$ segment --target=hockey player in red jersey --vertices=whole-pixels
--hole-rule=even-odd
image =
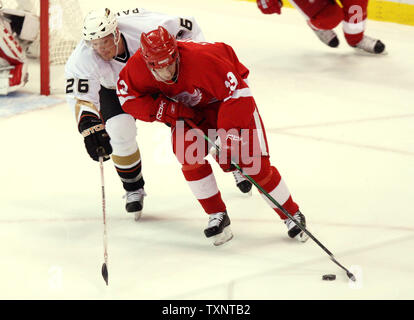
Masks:
[[[231,240],[230,221],[210,164],[205,158],[211,146],[201,144],[204,140],[199,136],[204,134],[220,141],[222,152],[216,159],[224,171],[229,172],[236,170],[229,161],[233,159],[298,221],[305,226],[305,218],[292,198],[287,187],[276,168],[271,165],[265,131],[261,118],[247,82],[249,71],[239,60],[231,47],[223,43],[197,43],[189,41],[178,41],[161,26],[157,29],[141,35],[141,47],[120,73],[117,86],[117,93],[123,109],[137,119],[149,122],[161,122],[171,126],[173,150],[182,167],[182,172],[193,193],[209,217],[208,227],[204,230],[206,236],[213,239],[216,246]],[[306,241],[307,237],[294,222],[289,219],[269,201],[269,203],[288,227],[288,235],[301,241]],[[179,119],[191,119],[202,131],[195,130]],[[245,150],[253,161],[247,161]]]
[[[342,25],[345,38],[348,44],[352,47],[358,48],[370,53],[377,54],[384,52],[385,46],[380,40],[364,35],[367,16],[367,12],[368,0],[340,0],[341,6],[334,0],[316,0],[312,1],[306,0],[290,0],[290,3],[300,11],[305,17],[308,24],[322,42],[331,47],[336,47],[340,44],[337,35],[333,30],[342,20]],[[275,13],[280,14],[283,4],[282,0],[257,0],[257,4],[260,10],[265,14],[270,14]]]

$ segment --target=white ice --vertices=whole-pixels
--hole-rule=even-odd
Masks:
[[[87,156],[70,109],[65,103],[0,120],[0,187],[0,299],[413,299],[414,269],[414,105],[414,27],[368,21],[366,34],[380,38],[387,46],[388,55],[372,56],[358,52],[347,46],[339,26],[340,48],[332,49],[324,46],[308,28],[297,11],[285,8],[282,15],[263,16],[253,2],[210,0],[140,0],[139,7],[174,14],[195,16],[209,41],[223,41],[233,46],[240,59],[251,70],[250,83],[267,130],[272,162],[278,168],[307,218],[309,229],[359,280],[351,284],[344,272],[331,261],[326,253],[311,240],[304,244],[288,239],[285,226],[255,190],[251,198],[242,195],[236,188],[231,175],[222,173],[217,165],[212,164],[231,219],[234,239],[221,247],[215,247],[202,235],[208,219],[191,193],[169,146],[169,129],[162,125],[138,122],[138,141],[141,150],[147,193],[142,221],[136,222],[124,210],[123,189],[110,162],[105,163],[106,195],[108,217],[109,287],[105,286],[100,271],[103,260],[103,234],[99,166]],[[111,0],[82,2],[83,14],[97,6],[111,5]],[[321,281],[321,275],[335,273],[338,279],[333,282]],[[136,1],[122,0],[115,9],[133,6]],[[25,90],[37,92],[35,80]]]

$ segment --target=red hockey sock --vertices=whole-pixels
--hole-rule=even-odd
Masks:
[[[276,168],[270,165],[269,161],[263,163],[262,169],[259,174],[252,177],[258,184],[286,210],[293,215],[299,210],[299,206],[294,202],[287,187],[280,174]],[[288,219],[279,208],[265,196],[262,194],[263,197],[276,212],[282,220]]]
[[[193,193],[207,214],[211,214],[226,211],[226,207],[221,197],[221,193],[218,189],[214,175],[210,164],[207,162],[203,164],[185,165],[182,166],[182,171]]]
[[[351,46],[355,46],[362,40],[364,33],[365,29],[365,25],[367,17],[367,12],[368,0],[342,0],[344,16],[343,27],[344,35],[348,44]]]
[[[347,42],[350,46],[355,47],[362,39],[364,35],[364,32],[363,32],[356,34],[352,34],[344,33],[345,38]]]

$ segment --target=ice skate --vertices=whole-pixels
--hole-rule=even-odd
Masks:
[[[288,229],[288,234],[290,238],[294,238],[300,241],[301,242],[305,242],[308,240],[309,236],[300,229],[292,220],[292,219],[289,218],[285,220],[285,223]],[[306,223],[305,216],[299,211],[292,217],[297,221],[304,227],[306,227]]]
[[[220,212],[216,214],[209,214],[209,220],[208,225],[204,232],[207,238],[211,238],[213,241],[213,245],[217,246],[221,245],[231,240],[234,237],[230,228],[230,220],[226,212]]]
[[[143,188],[133,191],[127,191],[126,195],[123,197],[126,198],[126,211],[130,213],[134,213],[135,217],[134,218],[136,222],[140,219],[143,207],[143,203],[144,197],[146,194]]]
[[[317,36],[322,42],[330,47],[335,48],[339,46],[339,40],[334,30],[324,30],[314,29],[308,22],[308,24]]]
[[[243,176],[238,170],[232,172],[236,182],[237,187],[239,188],[241,192],[246,194],[249,193],[251,194],[252,183]]]
[[[363,38],[355,47],[363,50],[369,53],[378,54],[380,54],[384,52],[385,48],[385,46],[380,40],[376,39],[366,36],[363,37]]]

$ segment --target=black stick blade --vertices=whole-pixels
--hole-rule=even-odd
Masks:
[[[108,285],[108,271],[106,263],[103,263],[102,268],[102,273],[103,279],[105,280],[107,287]]]
[[[347,275],[349,279],[355,282],[356,280],[355,276],[350,272],[347,272]]]

